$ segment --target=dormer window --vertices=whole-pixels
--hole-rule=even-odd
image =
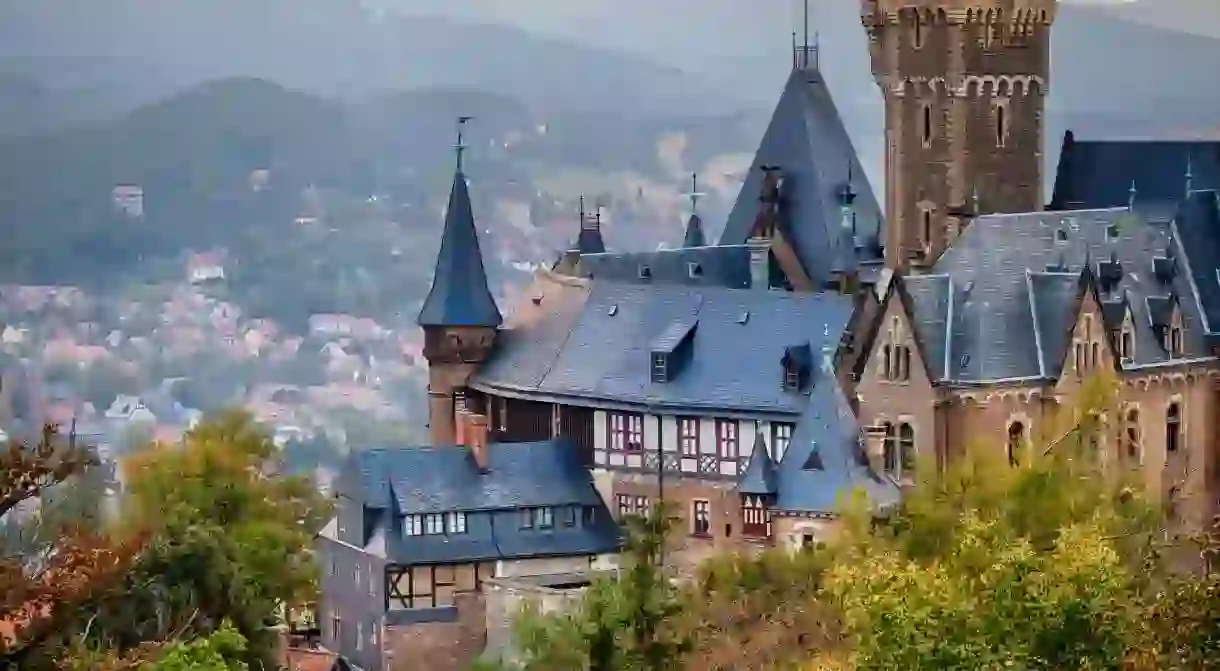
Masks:
[[[782,386],[784,390],[794,392],[803,390],[811,372],[813,363],[811,346],[807,343],[801,345],[788,347],[781,361],[783,376]]]
[[[1171,282],[1176,274],[1176,265],[1175,260],[1167,255],[1157,255],[1152,257],[1153,274],[1161,284],[1167,284]]]
[[[651,279],[652,275],[650,267],[642,264],[638,266],[638,278],[642,280],[646,280]]]
[[[652,353],[651,378],[654,383],[664,383],[668,381],[668,355],[664,353]]]
[[[1056,230],[1055,236],[1057,242],[1062,243],[1066,243],[1068,239],[1068,231],[1064,228],[1061,227]]]
[[[688,263],[688,274],[691,279],[696,279],[703,276],[703,270],[701,264],[696,262]]]

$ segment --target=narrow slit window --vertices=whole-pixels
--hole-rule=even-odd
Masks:
[[[1008,119],[1007,116],[1007,107],[1002,104],[997,106],[996,111],[996,146],[1002,148],[1006,146],[1007,130]]]
[[[922,125],[922,140],[924,148],[929,148],[933,139],[932,110],[930,103],[924,103],[921,111]]]

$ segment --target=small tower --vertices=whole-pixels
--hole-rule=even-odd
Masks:
[[[489,354],[502,318],[488,285],[467,185],[462,166],[462,156],[464,149],[462,128],[471,117],[460,117],[456,146],[457,164],[447,210],[432,286],[417,319],[425,334],[424,354],[429,363],[429,422],[433,445],[451,445],[455,443],[456,395],[466,384],[470,376]]]
[[[697,202],[704,194],[698,191],[697,184],[697,174],[692,174],[691,181],[691,190],[686,196],[690,199],[691,213],[686,226],[684,238],[683,247],[690,248],[707,246],[707,242],[700,217],[697,212]]]
[[[977,186],[989,212],[1028,212],[1042,209],[1042,170],[1045,124],[1044,111],[1049,79],[1051,30],[1058,0],[861,0],[862,21],[868,33],[873,74],[886,102],[886,212],[885,255],[888,268],[923,270],[933,265],[963,227],[952,211],[968,208],[972,186]]]

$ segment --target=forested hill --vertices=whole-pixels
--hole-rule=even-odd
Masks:
[[[539,164],[597,169],[658,172],[657,135],[683,131],[692,137],[692,153],[711,154],[748,148],[751,126],[738,117],[647,117],[595,112],[556,113],[529,108],[504,95],[448,89],[433,89],[385,94],[364,102],[345,104],[252,77],[213,81],[109,122],[95,123],[52,134],[0,140],[0,232],[7,242],[0,250],[0,282],[91,282],[136,265],[142,258],[215,245],[234,247],[256,240],[270,244],[288,233],[303,209],[302,192],[312,186],[358,200],[385,193],[417,212],[444,190],[451,170],[455,119],[460,113],[477,116],[470,129],[471,163],[485,190],[502,189],[528,200],[536,193],[529,170]],[[119,215],[111,205],[111,191],[118,184],[139,184],[145,191],[145,217],[136,219]],[[250,187],[251,172],[262,168],[272,171],[271,187],[257,192]]]

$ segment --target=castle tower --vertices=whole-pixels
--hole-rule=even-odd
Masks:
[[[862,21],[868,33],[873,72],[886,104],[886,227],[884,244],[887,267],[920,269],[929,268],[958,235],[976,208],[982,213],[1035,211],[1042,208],[1042,167],[1045,125],[1044,112],[1050,61],[1050,32],[1058,0],[862,0]]]
[[[502,318],[489,289],[481,253],[466,180],[462,170],[462,134],[459,130],[457,146],[457,164],[450,196],[432,285],[417,320],[425,335],[424,354],[429,363],[429,423],[433,445],[451,445],[455,443],[456,396],[466,384],[470,376],[489,354]]]

